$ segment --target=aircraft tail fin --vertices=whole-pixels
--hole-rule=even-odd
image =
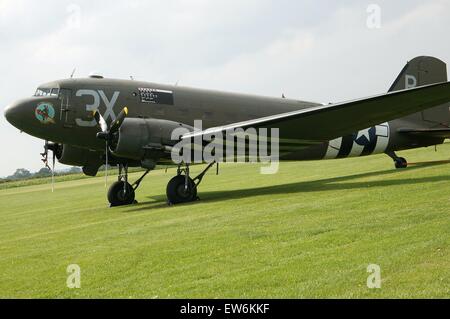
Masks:
[[[420,56],[408,62],[390,88],[389,92],[397,91],[421,86],[434,84],[443,82],[447,82],[447,68],[445,63],[437,58],[425,56]]]
[[[390,88],[389,92],[397,91],[411,88],[439,83],[448,81],[447,76],[447,68],[446,63],[434,57],[425,56],[421,56],[415,58],[407,63]],[[422,127],[429,128],[439,126],[444,126],[449,127],[450,123],[450,104],[445,104],[424,111],[420,113],[414,114],[402,119],[402,120],[407,119],[407,120],[415,123],[414,127]]]

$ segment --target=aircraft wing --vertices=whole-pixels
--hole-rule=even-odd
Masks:
[[[294,149],[324,142],[362,130],[370,127],[430,108],[450,102],[450,81],[426,86],[404,90],[353,101],[330,105],[313,107],[291,112],[242,122],[201,131],[196,131],[183,135],[181,139],[188,139],[205,135],[209,136],[220,133],[224,135],[231,130],[239,128],[245,129],[250,128],[279,128],[280,142],[284,149],[289,145],[295,145]]]

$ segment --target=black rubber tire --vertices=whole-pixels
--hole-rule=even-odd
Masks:
[[[395,162],[395,167],[398,169],[403,169],[408,167],[408,163],[406,159],[404,158],[398,158]]]
[[[111,206],[111,207],[115,207],[129,205],[133,204],[135,200],[135,192],[131,185],[127,182],[126,188],[126,192],[124,192],[124,183],[126,182],[121,181],[119,181],[112,184],[108,192],[108,200]]]
[[[185,190],[185,175],[178,175],[169,181],[166,191],[167,198],[170,205],[174,205],[178,204],[191,202],[197,200],[197,188],[195,184],[191,178],[189,178],[188,185],[188,191]]]

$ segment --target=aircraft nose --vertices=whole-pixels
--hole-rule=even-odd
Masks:
[[[14,124],[10,121],[12,121],[15,115],[13,114],[16,113],[17,106],[13,104],[11,104],[6,107],[4,111],[4,115],[8,122],[11,122],[9,123]]]
[[[19,128],[21,120],[20,112],[21,106],[20,108],[20,103],[15,103],[8,105],[4,110],[4,115],[7,121],[11,124],[17,128]]]

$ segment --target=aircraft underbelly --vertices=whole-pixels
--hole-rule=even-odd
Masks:
[[[385,153],[388,148],[390,139],[390,128],[388,123],[384,123],[379,125],[363,130],[353,134],[338,138],[323,144],[315,146],[296,152],[283,158],[287,160],[309,160],[334,159],[356,157]]]
[[[324,159],[330,159],[365,156],[376,154],[384,153],[389,145],[389,123],[384,123],[379,125],[363,130],[353,134],[330,141],[327,146],[327,150],[324,156]]]

